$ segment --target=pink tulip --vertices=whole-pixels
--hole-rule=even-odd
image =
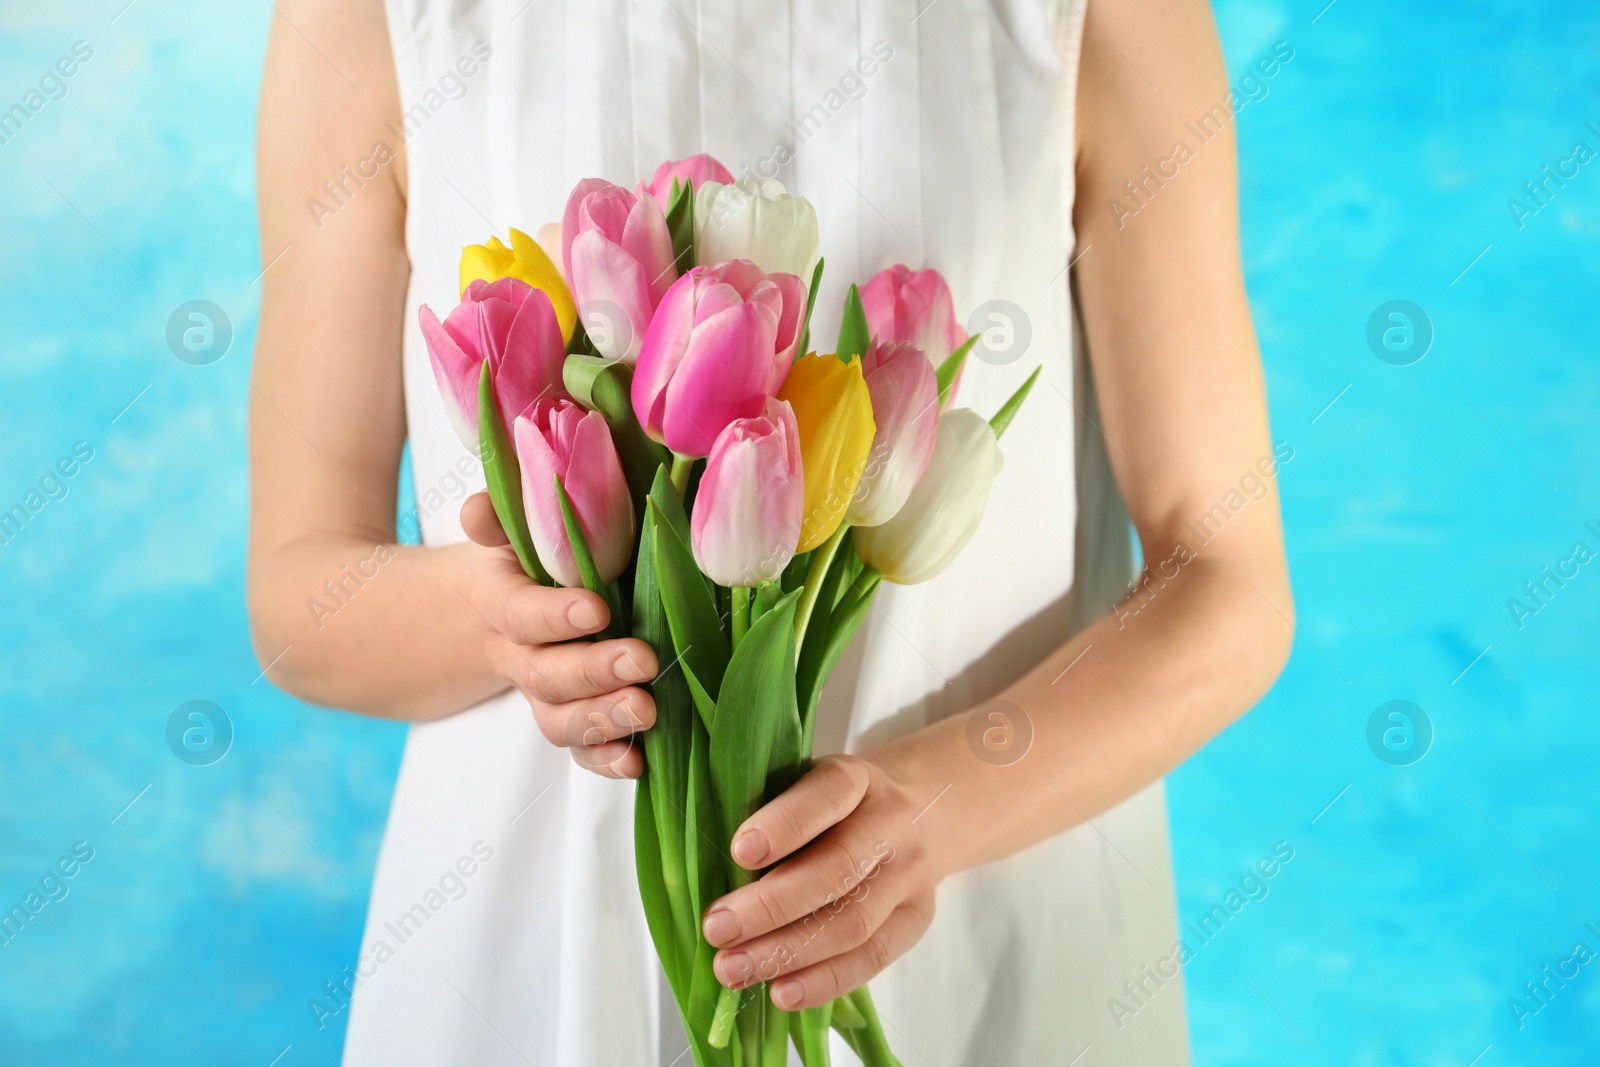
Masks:
[[[765,409],[766,400],[779,389],[792,362],[807,298],[805,284],[793,274],[766,274],[748,260],[730,260],[711,266],[697,266],[677,281],[663,299],[645,337],[632,384],[632,404],[647,434],[683,456],[706,456],[723,429],[735,419],[758,417]]]
[[[647,192],[656,199],[664,210],[668,207],[674,178],[681,182],[691,182],[696,190],[707,181],[714,181],[723,184],[732,184],[735,179],[725,166],[710,155],[702,153],[681,160],[663,162],[657,169],[649,185],[639,183],[635,194],[642,198]]]
[[[712,448],[697,493],[691,521],[691,546],[700,569],[716,583],[730,587],[749,587],[778,578],[795,553],[803,515],[804,487],[798,424],[789,403],[769,398],[760,417],[735,419],[722,430]]]
[[[654,197],[641,197],[601,179],[584,179],[577,184],[568,200],[561,228],[565,275],[587,333],[599,354],[632,364],[637,358],[644,333],[660,300],[677,276],[672,244],[662,208]]]
[[[875,340],[863,355],[862,366],[876,428],[867,462],[855,495],[846,514],[846,521],[855,526],[873,527],[888,521],[900,510],[926,468],[934,450],[939,418],[937,378],[933,364],[910,343]]]
[[[437,382],[453,426],[467,448],[476,453],[479,447],[478,402],[482,363],[490,361],[498,410],[506,427],[540,397],[566,397],[561,378],[565,355],[559,322],[548,296],[518,279],[509,277],[492,282],[474,281],[467,288],[459,305],[441,322],[426,304],[419,309],[419,320]]]
[[[909,342],[922,351],[936,367],[967,339],[967,335],[957,322],[948,285],[938,271],[931,269],[913,272],[904,265],[897,264],[879,272],[861,289],[860,294],[871,334],[885,341]]]
[[[633,504],[615,446],[603,417],[568,399],[539,399],[514,425],[514,442],[520,463],[524,505],[535,550],[549,573],[563,586],[576,587],[583,584],[568,539],[554,480],[560,476],[603,582],[613,582],[626,568],[632,555],[634,528]]]

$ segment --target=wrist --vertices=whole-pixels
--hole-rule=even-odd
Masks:
[[[867,756],[906,798],[911,815],[907,829],[930,872],[932,885],[972,865],[968,858],[975,844],[969,840],[971,829],[959,818],[960,796],[971,793],[965,782],[963,752],[949,752],[949,732],[937,724],[889,743]]]

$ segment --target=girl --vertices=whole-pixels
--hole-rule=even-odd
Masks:
[[[449,427],[416,323],[418,306],[452,307],[461,247],[558,219],[575,180],[598,175],[630,187],[663,160],[710,152],[739,177],[775,177],[816,204],[828,266],[812,336],[833,337],[845,287],[897,262],[941,271],[969,330],[987,331],[960,400],[987,414],[1039,363],[1044,377],[1005,440],[1006,461],[978,535],[952,568],[928,585],[885,589],[819,710],[818,750],[838,752],[748,821],[733,842],[735,860],[767,876],[711,905],[703,922],[723,982],[737,985],[761,968],[779,1007],[815,1006],[870,979],[890,1037],[906,1064],[1177,1065],[1188,1061],[1161,777],[1260,697],[1284,662],[1294,633],[1261,376],[1239,262],[1231,93],[1204,0],[946,0],[386,0],[278,0],[265,69],[258,150],[264,302],[253,380],[250,599],[257,649],[277,684],[306,700],[412,722],[370,906],[344,1060],[351,1065],[515,1064],[644,1067],[680,1053],[633,881],[631,787],[642,761],[630,739],[654,720],[646,684],[662,666],[642,641],[575,641],[605,626],[604,601],[581,590],[541,588],[523,577],[480,495],[455,505],[478,468]],[[397,471],[409,441],[424,546],[394,548]],[[386,561],[329,617],[306,604],[379,547]],[[1147,566],[1131,594],[1130,516]],[[616,724],[598,738],[584,728],[598,709]],[[1235,508],[1247,476],[1267,491]]]

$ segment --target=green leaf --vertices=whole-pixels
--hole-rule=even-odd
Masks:
[[[968,355],[973,347],[980,338],[982,334],[974,334],[941,363],[936,372],[936,379],[938,390],[938,400],[941,410],[947,406],[953,388]]]
[[[804,321],[799,336],[795,354],[796,359],[808,354],[810,324],[817,297],[824,268],[825,258],[820,256],[810,282]]]
[[[615,367],[626,367],[618,361],[584,353],[570,353],[563,363],[563,386],[580,404],[592,410],[598,410],[593,396],[596,383]]]
[[[568,355],[563,367],[563,385],[581,404],[599,413],[608,425],[634,502],[636,515],[642,520],[644,502],[660,466],[671,461],[671,454],[665,447],[649,438],[638,422],[631,403],[632,369],[619,361],[583,354]]]
[[[695,918],[695,951],[689,985],[688,1032],[695,1043],[697,1054],[710,1047],[712,1025],[723,990],[712,969],[715,950],[704,939],[698,919],[712,902],[726,894],[729,888],[724,852],[719,846],[717,835],[721,824],[709,764],[709,732],[697,722],[691,724],[693,733],[686,797],[687,820],[683,846],[690,877],[690,908]],[[729,1064],[733,1063],[730,1052],[721,1052]],[[710,1063],[719,1061],[697,1059],[697,1063]]]
[[[710,766],[723,823],[720,841],[729,842],[740,823],[750,815],[767,795],[769,769],[794,762],[792,749],[798,746],[799,722],[795,693],[793,614],[799,593],[791,593],[753,625],[728,664],[718,699],[716,719],[711,733]],[[777,750],[786,738],[792,738],[785,751]]]
[[[797,695],[803,738],[802,755],[810,756],[810,739],[814,731],[813,717],[816,705],[827,675],[823,667],[823,654],[826,647],[830,621],[845,574],[855,553],[852,542],[840,546],[819,586],[812,619],[808,622],[797,664]]]
[[[871,607],[880,579],[875,570],[867,580],[861,582],[842,599],[833,612],[826,630],[826,638],[818,661],[812,666],[814,686],[804,694],[810,702],[809,708],[802,704],[802,750],[808,757],[811,751],[815,725],[815,709],[821,690]]]
[[[634,826],[636,864],[641,898],[652,940],[677,1000],[682,1003],[687,993],[686,975],[681,964],[682,955],[673,922],[671,901],[662,871],[662,859],[656,819],[653,809],[651,776],[648,769],[637,784]]]
[[[768,995],[763,995],[761,1007],[763,1014],[763,1067],[787,1067],[788,1061],[787,1053],[791,1028],[790,1019],[792,1014],[779,1008],[773,1003]]]
[[[671,237],[677,269],[680,275],[695,267],[694,246],[695,229],[694,214],[694,193],[692,180],[679,185],[679,179],[675,177],[666,215],[667,228]]]
[[[730,657],[728,636],[723,629],[711,592],[687,545],[663,510],[653,490],[647,504],[649,518],[645,521],[653,523],[655,567],[663,604],[677,653],[711,695],[719,699],[720,684]]]
[[[777,605],[785,592],[777,582],[762,582],[755,590],[750,620],[752,624]]]
[[[558,498],[570,546],[585,588],[602,596],[607,602],[610,619],[600,638],[619,638],[627,635],[626,619],[617,588],[602,581],[571,501],[559,475],[554,476]]]
[[[698,915],[691,910],[685,857],[686,821],[684,806],[691,755],[691,740],[696,718],[686,680],[678,664],[656,578],[652,524],[646,523],[641,535],[632,606],[632,633],[652,646],[662,668],[650,687],[656,709],[656,722],[643,736],[646,776],[652,792],[652,808],[663,883],[670,908],[677,958],[672,962],[683,979],[683,989],[677,992],[680,1005],[688,988],[687,974],[696,954]]]
[[[687,818],[684,851],[690,882],[691,913],[696,917],[697,938],[704,939],[698,932],[698,919],[713,901],[725,893],[728,887],[723,851],[719,846],[715,834],[721,822],[710,767],[710,733],[699,722],[691,723],[692,735],[685,805]]]
[[[997,438],[1003,435],[1030,392],[1040,374],[1042,367],[1036,367],[1029,377],[990,420],[990,424]]]
[[[585,588],[602,594],[605,587],[598,572],[584,534],[569,496],[559,475],[553,475],[560,508],[574,560]]]
[[[494,395],[490,362],[486,359],[482,365],[479,387],[479,419],[480,451],[489,495],[499,521],[526,574],[543,585],[553,585],[551,578],[539,559],[532,541],[524,508],[519,465],[513,445],[500,417]]]
[[[656,475],[649,495],[684,545],[689,544],[691,535],[689,518],[680,494],[674,489],[668,471],[661,471]]]
[[[861,356],[870,344],[870,332],[857,286],[852,284],[847,293],[836,352],[839,359],[847,364],[852,358]]]
[[[790,592],[801,585],[809,572],[810,560],[813,550],[804,553],[800,553],[794,556],[784,570],[778,582],[783,592]]]
[[[682,671],[693,700],[705,729],[709,731],[712,727],[716,716],[716,701],[706,690],[695,676],[688,664],[680,662],[678,666]]]
[[[573,332],[566,345],[565,349],[568,354],[583,354],[594,355],[594,348],[587,334],[581,315],[575,317]]]

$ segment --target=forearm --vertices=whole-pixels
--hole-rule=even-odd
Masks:
[[[286,691],[314,703],[397,719],[424,720],[455,713],[508,687],[491,669],[487,650],[496,634],[468,600],[468,545],[437,548],[406,546],[355,536],[329,533],[304,537],[264,553],[252,565],[250,596],[256,651],[271,680]]]
[[[978,758],[969,740],[967,715],[955,716],[894,742],[867,756],[932,804],[921,820],[931,824],[921,836],[943,850],[937,865],[948,873],[1007,856],[1104,812],[1171,770],[1251,705],[1269,687],[1286,658],[1293,631],[1286,582],[1270,573],[1256,573],[1234,561],[1199,557],[1182,568],[1177,578],[1147,588],[1142,601],[1132,599],[1082,632],[1017,681],[973,715],[993,711],[1010,716],[1019,734],[1032,727],[1032,743],[1016,761],[1000,765]]]

